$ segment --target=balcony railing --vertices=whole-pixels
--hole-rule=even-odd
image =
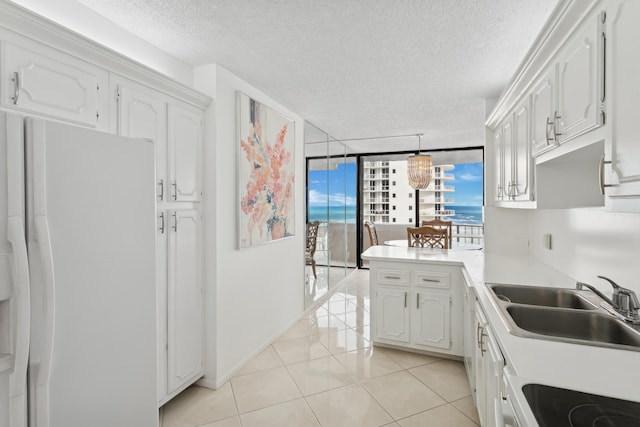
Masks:
[[[456,199],[452,198],[432,198],[424,197],[419,199],[419,203],[422,204],[454,204]]]

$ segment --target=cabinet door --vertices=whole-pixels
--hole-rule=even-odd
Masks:
[[[200,164],[202,157],[202,115],[201,111],[190,110],[170,104],[168,108],[168,140],[169,162],[169,183],[171,187],[171,200],[178,201],[199,201],[201,192],[201,169]]]
[[[451,339],[450,335],[451,327],[451,296],[447,293],[439,293],[423,289],[417,289],[415,297],[416,304],[411,321],[412,329],[412,343],[433,347],[448,349],[451,347]]]
[[[475,323],[475,355],[474,359],[475,373],[476,405],[480,421],[482,426],[490,425],[486,423],[486,409],[487,403],[485,387],[486,382],[485,377],[486,361],[485,363],[486,347],[486,329],[488,325],[480,306],[476,302]]]
[[[558,63],[558,109],[559,117],[556,123],[559,134],[559,142],[562,143],[600,125],[600,108],[602,100],[601,86],[602,74],[601,30],[602,26],[599,15],[590,19],[579,29],[561,54]]]
[[[199,240],[200,216],[197,209],[170,211],[169,225],[168,286],[168,392],[170,393],[202,374],[203,352],[203,325],[202,292],[199,253]]]
[[[490,331],[487,326],[485,346],[486,352],[483,359],[484,365],[484,398],[485,408],[484,410],[485,416],[483,425],[493,426],[497,425],[496,422],[495,403],[496,399],[501,398],[501,393],[502,371],[504,367],[504,361],[501,353]]]
[[[503,153],[502,157],[503,165],[503,169],[504,199],[510,200],[514,198],[514,183],[512,166],[513,164],[513,154],[512,150],[514,139],[513,114],[510,114],[503,126],[503,140],[502,145]]]
[[[378,286],[376,292],[376,313],[375,317],[376,325],[376,337],[383,339],[404,342],[409,342],[409,313],[408,304],[409,292],[408,288],[394,288],[383,286]]]
[[[107,72],[92,66],[68,55],[56,53],[55,58],[42,55],[6,42],[2,44],[2,106],[19,109],[25,111],[38,113],[58,119],[66,120],[101,129],[107,127],[106,110],[102,115],[100,110],[99,93],[102,87],[105,98],[108,79]],[[104,126],[98,126],[101,114],[103,118]]]
[[[158,402],[162,401],[168,395],[167,382],[167,293],[168,256],[168,234],[169,230],[168,213],[166,210],[157,210],[157,245],[156,260],[157,264],[156,268],[157,304],[158,368]]]
[[[514,180],[512,190],[513,198],[517,200],[531,200],[531,175],[530,126],[530,99],[528,96],[523,103],[517,106],[514,115],[513,168],[513,174]]]
[[[532,155],[538,155],[554,147],[558,143],[555,140],[552,126],[556,107],[556,79],[557,67],[554,66],[549,69],[532,88],[531,97],[531,143]]]
[[[497,201],[503,200],[505,195],[503,161],[503,147],[502,126],[495,129],[494,138],[494,143],[493,147],[494,155],[495,199]]]
[[[159,94],[147,89],[131,84],[119,84],[118,89],[118,131],[119,135],[136,138],[147,138],[154,141],[156,153],[156,175],[159,185],[157,196],[159,201],[166,200],[167,189],[168,184],[166,180],[167,156],[167,133],[166,100]]]
[[[640,102],[640,56],[638,52],[638,22],[640,22],[640,2],[631,0],[622,1],[618,0],[608,15],[609,26],[607,45],[608,63],[609,65],[607,87],[609,106],[608,116],[610,137],[608,139],[612,173],[606,173],[604,182],[613,186],[606,189],[606,195],[614,197],[618,196],[640,198],[640,124],[638,109]],[[636,203],[636,211],[640,210]]]

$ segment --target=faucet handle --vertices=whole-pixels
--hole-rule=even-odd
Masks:
[[[614,303],[614,306],[617,306],[619,311],[627,316],[632,315],[638,316],[638,312],[640,309],[640,302],[634,291],[620,286],[618,285],[610,279],[603,276],[597,276],[597,277],[605,280],[611,284],[614,290],[612,299]]]
[[[598,275],[597,277],[606,281],[610,283],[614,290],[614,294],[618,294],[616,293],[622,288],[618,285],[612,280],[604,276]]]

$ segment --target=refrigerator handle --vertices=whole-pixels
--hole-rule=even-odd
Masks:
[[[35,239],[38,245],[41,269],[43,297],[43,319],[42,342],[40,364],[36,381],[38,388],[37,395],[37,399],[41,398],[45,400],[44,405],[35,404],[39,409],[48,408],[48,383],[50,372],[53,352],[55,325],[54,326],[55,300],[55,288],[53,258],[50,237],[48,222],[46,216],[35,216]]]
[[[22,217],[9,217],[7,222],[8,230],[8,240],[12,246],[13,258],[14,292],[12,309],[14,313],[15,327],[13,332],[14,354],[14,380],[11,385],[11,399],[19,398],[26,403],[26,388],[30,331],[30,291],[28,257],[25,236],[25,229]],[[25,411],[25,408],[13,408],[17,411]]]

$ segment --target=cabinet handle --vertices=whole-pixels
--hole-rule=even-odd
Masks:
[[[384,276],[385,279],[394,280],[399,280],[402,278],[398,276]]]
[[[608,187],[612,187],[612,185],[610,184],[605,184],[604,181],[604,165],[607,164],[611,164],[611,161],[605,161],[605,155],[603,154],[600,160],[599,165],[599,182],[600,192],[603,196],[605,193],[605,188]]]
[[[476,332],[478,348],[482,349],[481,348],[481,340],[482,332],[481,334],[482,326],[479,322],[477,325],[477,334]]]
[[[407,308],[407,300],[408,294],[406,291],[404,294],[404,308]]]
[[[440,280],[434,279],[422,278],[423,283],[424,282],[435,283],[440,283]]]
[[[548,146],[552,140],[552,139],[550,136],[550,130],[553,125],[553,124],[550,119],[550,117],[547,117],[546,124],[546,142]]]
[[[160,224],[161,224],[159,228],[159,229],[162,235],[163,234],[165,233],[165,217],[164,212],[162,212],[159,214]]]
[[[420,307],[419,301],[420,297],[420,294],[418,293],[416,293],[416,308],[419,309]]]
[[[558,125],[557,121],[563,117],[557,114],[559,113],[556,111],[555,110],[554,115],[553,129],[554,131],[554,140],[557,144],[558,140],[558,136],[560,136],[563,134],[559,132],[557,132],[558,126]]]
[[[498,185],[497,188],[497,199],[501,200],[502,198],[502,185]]]
[[[13,104],[16,105],[18,104],[20,89],[20,84],[19,73],[17,72],[13,72],[13,76],[11,80],[14,82],[14,94],[12,98]]]
[[[174,213],[172,215],[174,220],[173,231],[176,232],[177,232],[177,219],[176,212],[172,212]]]
[[[177,183],[175,180],[172,184],[173,192],[173,200],[176,201],[177,199]]]
[[[158,197],[159,201],[163,201],[164,197],[164,181],[162,178],[158,183],[158,185],[160,189]]]

